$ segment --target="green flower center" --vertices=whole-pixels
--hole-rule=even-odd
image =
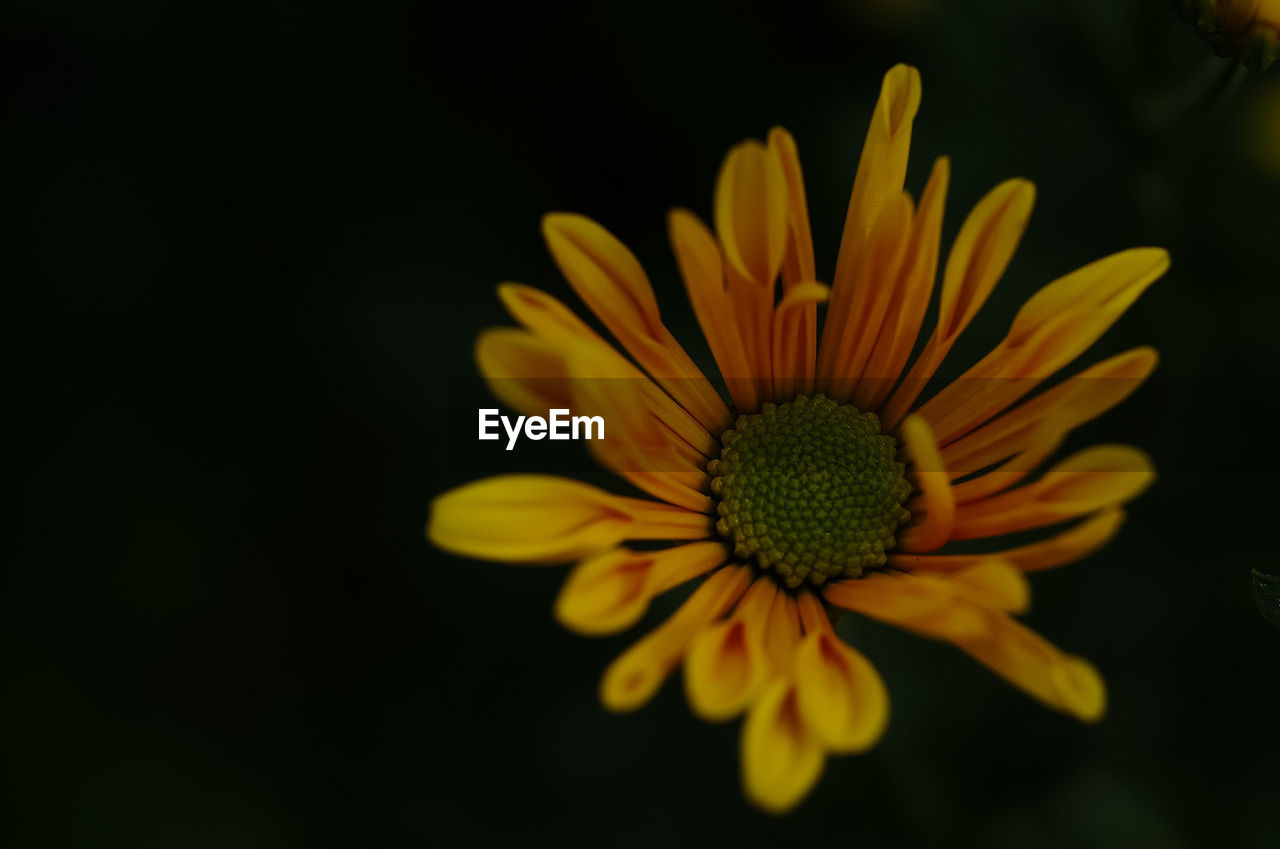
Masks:
[[[794,588],[806,581],[816,586],[841,577],[854,578],[885,563],[885,551],[895,544],[894,533],[911,515],[902,505],[911,490],[896,454],[896,439],[880,433],[879,418],[818,394],[779,405],[765,404],[760,413],[740,415],[733,426],[721,436],[721,457],[708,463],[712,492],[719,500],[717,530],[734,544],[735,556],[774,570],[787,587]]]

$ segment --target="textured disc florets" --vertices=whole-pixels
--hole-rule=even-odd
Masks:
[[[753,558],[761,567],[774,569],[786,586],[794,588],[806,581],[816,586],[839,577],[856,577],[885,563],[885,550],[894,546],[894,532],[911,516],[902,505],[911,489],[904,476],[904,466],[896,458],[896,440],[880,433],[879,418],[818,394],[779,405],[765,404],[760,413],[740,415],[731,429],[722,434],[720,458],[708,464],[713,494],[719,499],[717,530],[733,542],[737,558]]]

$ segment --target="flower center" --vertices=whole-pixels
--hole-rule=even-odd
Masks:
[[[708,463],[712,492],[719,500],[717,530],[732,541],[736,558],[754,558],[761,567],[774,570],[787,587],[794,588],[806,581],[818,586],[833,578],[856,577],[885,563],[885,551],[895,544],[894,532],[911,516],[902,505],[911,490],[896,456],[896,439],[881,433],[878,417],[820,395],[799,397],[782,405],[765,404],[760,413],[740,415],[733,426],[721,436],[721,457]]]

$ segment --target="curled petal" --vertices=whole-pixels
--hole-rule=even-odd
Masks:
[[[684,669],[686,694],[691,708],[704,719],[714,722],[725,721],[742,712],[763,683],[767,669],[764,636],[768,613],[778,588],[771,577],[762,577],[756,580],[731,619],[708,626],[692,639],[686,656]]]
[[[734,605],[741,596],[751,579],[750,569],[730,566],[716,571],[700,586],[669,619],[614,660],[606,670],[600,684],[600,698],[606,709],[617,712],[632,712],[647,703],[685,652],[690,639],[707,623],[721,616]]]
[[[812,383],[815,356],[813,330],[808,326],[816,304],[825,302],[830,294],[827,286],[813,282],[799,282],[787,290],[775,312],[772,345],[774,398],[791,398],[799,391],[806,391]]]
[[[784,677],[773,681],[751,708],[741,732],[741,765],[744,790],[748,798],[761,809],[773,814],[782,814],[795,807],[816,784],[825,764],[825,754],[821,741],[807,725],[801,713],[795,685]]]
[[[592,636],[616,633],[637,623],[653,598],[724,563],[728,555],[723,545],[716,542],[700,542],[657,551],[636,551],[620,548],[585,559],[574,568],[556,600],[555,615],[562,624],[579,633]]]
[[[829,631],[814,631],[805,635],[795,655],[794,672],[798,705],[804,721],[830,751],[851,753],[865,750],[877,742],[887,724],[889,711],[887,690],[881,678],[869,661]]]
[[[925,420],[913,415],[902,424],[901,431],[905,451],[912,463],[912,472],[923,495],[923,520],[901,533],[900,548],[905,551],[924,552],[935,550],[945,544],[951,536],[956,509],[953,491],[930,427]]]
[[[479,480],[443,493],[433,501],[426,535],[438,548],[472,557],[512,562],[567,562],[612,547],[626,539],[702,539],[712,535],[709,517],[663,504],[618,496],[570,479],[539,475],[504,475]]]
[[[715,200],[715,223],[727,260],[737,272],[757,287],[771,289],[781,267],[788,237],[788,201],[786,181],[781,162],[757,141],[751,140],[735,146],[727,156],[717,181]]]

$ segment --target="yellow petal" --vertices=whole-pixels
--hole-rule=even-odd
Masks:
[[[652,288],[639,263],[627,248],[599,224],[581,215],[554,213],[543,217],[543,233],[553,256],[565,277],[588,306],[649,374],[704,426],[716,433],[725,429],[730,421],[728,409],[705,377],[662,323]]]
[[[907,246],[913,212],[910,198],[902,191],[895,197],[890,198],[873,226],[864,248],[854,262],[852,271],[839,299],[832,302],[828,311],[818,356],[818,386],[841,403],[849,400],[884,321]]]
[[[718,177],[715,198],[715,224],[727,259],[734,269],[758,288],[771,290],[782,264],[788,233],[787,215],[788,203],[786,180],[779,158],[770,155],[766,147],[753,139],[734,146],[727,156]]]
[[[956,641],[958,646],[1002,677],[1048,706],[1060,710],[1086,722],[1095,722],[1105,713],[1106,701],[1105,685],[1097,670],[1084,659],[1065,654],[1034,632],[1004,614],[992,613],[989,633],[980,639]]]
[[[727,288],[758,392],[762,398],[771,399],[771,334],[773,322],[774,285],[785,254],[787,235],[787,197],[785,179],[780,162],[759,142],[752,140],[738,145],[728,153],[717,180],[715,196],[715,225],[726,261]]]
[[[782,268],[782,279],[786,291],[815,279],[816,270],[804,182],[795,141],[785,129],[775,126],[768,135],[768,151],[779,163],[786,183],[788,238]],[[816,362],[817,332],[816,301],[806,299],[801,306],[793,309],[785,319],[775,316],[774,329],[774,398],[788,398],[799,392],[812,393]],[[780,326],[783,337],[783,348],[788,352],[787,361],[780,365],[777,361],[779,346],[778,337]]]
[[[949,159],[942,157],[937,160],[920,202],[920,207],[912,221],[912,230],[897,284],[893,288],[886,318],[854,395],[854,405],[863,410],[878,410],[898,380],[916,342],[932,292],[937,271],[944,207],[949,179]]]
[[[778,161],[785,182],[787,199],[788,246],[783,266],[784,285],[788,287],[801,282],[814,280],[816,274],[813,249],[804,183],[796,143],[788,131],[781,127],[774,127],[770,131],[767,139],[769,154]]]
[[[686,210],[676,209],[669,214],[669,237],[688,293],[701,328],[736,406],[740,410],[753,410],[759,406],[751,365],[726,287],[720,251],[713,236],[696,216]]]
[[[1013,179],[999,185],[980,201],[964,222],[948,257],[944,271],[938,322],[934,332],[903,383],[892,395],[881,416],[886,428],[892,428],[902,419],[962,332],[983,305],[1010,262],[1028,222],[1034,202],[1034,186],[1025,180]]]
[[[941,449],[944,460],[953,477],[965,476],[992,465],[1027,449],[1038,428],[1051,419],[1058,423],[1063,434],[1109,410],[1129,396],[1153,371],[1159,359],[1155,350],[1148,347],[1139,347],[1102,361]]]
[[[585,559],[574,568],[556,600],[555,615],[562,624],[578,633],[594,636],[615,633],[634,625],[645,612],[653,598],[722,564],[728,558],[724,546],[717,542],[700,542],[657,551],[635,551],[619,548]]]
[[[967,539],[998,535],[1056,523],[1120,505],[1140,495],[1154,480],[1154,469],[1148,456],[1134,447],[1117,445],[1100,445],[1078,452],[1047,471],[1041,480],[984,500],[957,507],[952,539]]]
[[[861,154],[842,235],[833,286],[837,302],[844,296],[839,293],[850,285],[855,263],[864,243],[886,203],[903,191],[913,123],[919,108],[922,90],[919,72],[914,67],[898,64],[886,73]]]
[[[838,606],[928,637],[944,639],[974,638],[983,635],[987,625],[984,609],[966,598],[955,583],[939,578],[890,573],[876,573],[868,577],[829,584],[824,594],[828,601]]]
[[[796,652],[794,670],[798,706],[805,722],[829,750],[841,753],[851,753],[865,750],[877,742],[888,723],[888,694],[883,682],[871,663],[827,630],[807,633]]]
[[[613,351],[612,346],[556,298],[534,287],[515,283],[504,283],[498,287],[498,295],[504,306],[516,321],[532,333],[550,342],[561,343],[568,339],[597,343],[603,348]],[[618,358],[625,363],[625,358]]]
[[[592,453],[603,465],[620,474],[645,491],[672,504],[702,513],[714,513],[714,503],[706,492],[710,482],[704,470],[705,455],[685,441],[664,416],[664,408],[650,390],[660,391],[647,380],[618,380],[601,376],[595,371],[596,361],[590,348],[576,346],[567,355],[573,409],[603,418],[607,425],[603,439],[593,439],[587,444]]]
[[[957,596],[980,606],[992,609],[1018,613],[1024,612],[1030,607],[1030,587],[1023,573],[1006,561],[994,558],[990,558],[951,573],[944,577],[923,576],[925,580],[941,580],[950,581]]]
[[[1168,267],[1168,253],[1158,249],[1132,249],[1098,261],[1046,286],[1021,309],[1007,337],[992,352],[918,410],[932,423],[942,444],[947,444],[1003,410],[1089,348]]]
[[[566,562],[609,548],[626,539],[701,539],[712,535],[709,517],[671,506],[618,496],[570,479],[539,475],[504,475],[480,480],[445,492],[433,501],[427,531],[429,540],[442,549],[467,556],[513,562]]]
[[[769,663],[769,675],[774,676],[790,672],[795,649],[801,639],[801,623],[796,598],[785,592],[778,592],[769,611],[764,631],[764,644]],[[797,595],[813,597],[807,592],[801,592]]]
[[[919,416],[913,416],[903,422],[900,432],[906,454],[911,460],[913,474],[923,495],[923,517],[920,523],[907,528],[899,536],[899,549],[911,552],[927,552],[939,548],[951,538],[956,506],[949,478],[928,424]]]
[[[683,655],[690,640],[706,623],[721,616],[737,602],[751,580],[750,569],[743,567],[729,566],[718,570],[708,577],[668,620],[628,649],[610,664],[601,680],[600,693],[602,703],[609,711],[626,712],[635,710],[647,703]]]
[[[783,677],[772,682],[751,709],[743,726],[741,736],[741,766],[744,791],[750,801],[764,811],[774,814],[782,814],[795,807],[811,790],[820,776],[825,762],[825,755],[821,742],[805,723],[800,712],[795,685]]]
[[[1157,248],[1133,248],[1093,262],[1047,285],[1029,299],[1016,316],[1006,340],[1008,347],[1017,347],[1031,338],[1035,331],[1066,311],[1103,311],[1119,315],[1133,303],[1147,287],[1167,271],[1170,261],[1167,251]]]
[[[710,457],[719,450],[711,433],[669,395],[577,317],[557,299],[537,289],[517,284],[505,284],[499,288],[499,296],[513,317],[534,335],[550,344],[565,360],[573,353],[576,363],[589,362],[590,372],[576,376],[602,380],[624,380],[638,387],[646,407],[650,409],[687,442]]]
[[[764,645],[764,633],[768,612],[777,593],[777,586],[771,577],[757,578],[730,620],[707,626],[693,638],[686,653],[684,672],[686,695],[692,710],[706,721],[718,722],[730,719],[744,710],[765,679],[767,661]]]
[[[775,311],[772,348],[774,398],[793,398],[797,393],[809,391],[813,379],[815,343],[809,320],[817,303],[825,302],[829,295],[829,288],[819,283],[801,282],[788,289]]]
[[[1016,484],[1037,468],[1061,446],[1068,428],[1055,416],[1041,421],[1028,439],[1026,447],[1017,455],[995,469],[984,472],[980,475],[953,486],[953,492],[957,505],[967,504],[987,498]],[[959,476],[949,467],[948,472],[953,479]]]
[[[1023,571],[1038,571],[1078,560],[1099,549],[1113,538],[1123,522],[1124,514],[1119,507],[1105,510],[1069,529],[1048,539],[1016,548],[985,554],[928,555],[890,554],[888,564],[893,567],[915,571],[940,572],[954,572],[993,558],[1004,561]]]
[[[478,367],[492,393],[506,406],[524,415],[546,415],[548,410],[569,408],[571,401],[563,359],[555,347],[526,331],[513,328],[493,328],[481,332],[476,343],[476,358]]]

